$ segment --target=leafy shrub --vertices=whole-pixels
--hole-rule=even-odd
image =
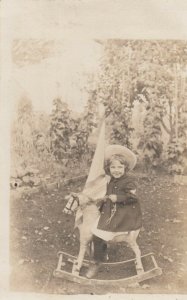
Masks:
[[[176,139],[176,136],[168,145],[168,150],[167,148],[168,156],[168,168],[170,173],[173,174],[182,174],[184,173],[185,165],[185,158],[187,150],[187,144],[185,139],[183,138]]]

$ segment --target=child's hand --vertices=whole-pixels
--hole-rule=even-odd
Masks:
[[[107,197],[114,203],[118,202],[117,201],[117,195],[113,194],[112,194]]]
[[[100,202],[106,202],[108,198],[108,195],[105,196],[101,198],[98,198],[97,201]]]
[[[103,201],[106,202],[109,197],[108,195],[107,195],[103,197]]]

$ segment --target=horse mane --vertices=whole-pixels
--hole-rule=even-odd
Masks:
[[[83,201],[81,204],[81,198],[79,198],[80,204],[80,206],[81,208],[94,204],[96,205],[98,201],[98,200],[99,199],[95,200],[89,196],[84,193],[80,193],[79,195],[83,195],[85,200],[86,197],[88,201]]]

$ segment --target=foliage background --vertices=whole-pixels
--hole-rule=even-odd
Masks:
[[[100,122],[99,111],[100,103],[104,104],[106,113],[107,133],[106,139],[110,143],[116,143],[125,145],[134,151],[139,156],[137,168],[149,173],[163,171],[172,174],[186,174],[187,168],[187,146],[186,142],[187,132],[187,104],[186,100],[187,92],[187,42],[171,40],[166,41],[154,40],[96,40],[95,42],[102,46],[104,54],[101,59],[99,68],[96,72],[86,74],[87,81],[83,88],[87,96],[87,102],[82,113],[76,112],[69,108],[67,99],[60,96],[53,99],[53,107],[51,113],[33,111],[32,99],[25,95],[20,98],[17,108],[16,116],[12,124],[12,134],[11,147],[12,167],[11,176],[22,178],[36,169],[42,178],[47,176],[68,178],[87,171],[90,165],[95,147],[97,135],[96,129]]]

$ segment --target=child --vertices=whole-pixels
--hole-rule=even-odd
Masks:
[[[122,146],[114,145],[108,146],[108,154],[106,154],[106,164],[105,168],[106,174],[110,175],[110,180],[107,186],[107,193],[100,207],[100,216],[93,228],[92,233],[94,234],[93,238],[94,248],[94,256],[95,264],[88,270],[87,277],[92,278],[97,272],[99,268],[99,264],[103,261],[106,255],[106,250],[107,248],[106,241],[112,240],[116,236],[134,230],[139,229],[142,225],[142,219],[140,205],[138,200],[135,194],[136,190],[136,186],[133,179],[127,176],[128,171],[133,169],[136,163],[136,156],[128,149]]]

